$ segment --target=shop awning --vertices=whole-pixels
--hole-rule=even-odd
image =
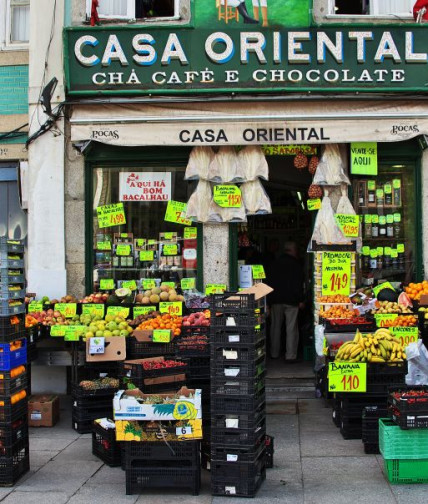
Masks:
[[[317,101],[271,102],[224,102],[152,104],[130,103],[72,105],[71,136],[73,143],[91,140],[118,146],[179,146],[202,145],[288,144],[305,143],[310,144],[364,142],[394,142],[407,140],[428,132],[428,102],[422,100],[360,101],[346,101],[327,99]]]

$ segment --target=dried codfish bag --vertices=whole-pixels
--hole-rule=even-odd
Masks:
[[[232,208],[227,208],[219,207],[223,222],[246,222],[247,220],[246,215],[245,208],[242,204],[240,207]]]
[[[238,158],[235,149],[231,147],[221,147],[214,156],[209,168],[209,175],[208,180],[215,183],[219,183],[238,182],[240,178],[238,171]]]
[[[245,207],[246,213],[247,215],[264,214],[268,214],[272,213],[272,210],[270,200],[264,189],[259,179],[249,182],[244,183],[241,187],[242,200]]]
[[[214,153],[211,147],[195,147],[191,151],[185,174],[185,180],[196,180],[201,179],[208,180],[209,168],[211,163],[214,157]]]
[[[246,146],[238,154],[238,166],[240,171],[243,175],[243,181],[252,181],[257,178],[261,178],[268,181],[269,175],[269,167],[262,149],[258,146]]]
[[[222,208],[214,202],[213,198],[209,204],[207,221],[205,222],[214,223],[222,223],[223,221]]]
[[[338,144],[326,144],[323,148],[322,155],[314,176],[313,184],[320,185],[340,185],[343,183],[350,185],[350,182],[345,172],[346,170],[346,164],[340,148]]]
[[[201,179],[198,184],[195,190],[190,197],[188,202],[187,209],[186,218],[198,222],[208,222],[208,217],[210,205],[212,201],[212,192],[210,183],[206,181]]]
[[[318,212],[315,222],[314,229],[308,249],[308,251],[312,251],[312,242],[314,241],[318,244],[328,245],[337,244],[348,244],[349,240],[343,235],[336,222],[330,198],[329,199],[327,190],[323,199],[321,208]]]

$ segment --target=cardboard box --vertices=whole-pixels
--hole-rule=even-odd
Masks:
[[[90,342],[87,338],[86,345],[86,361],[89,362],[119,361],[124,361],[126,357],[126,337],[116,336],[118,337],[109,337],[105,338],[105,350],[104,354],[90,354],[89,351]]]
[[[171,394],[144,394],[139,389],[129,390],[121,390],[117,392],[113,400],[113,412],[115,420],[141,420],[148,421],[189,420],[202,419],[201,389],[189,389],[183,387],[177,392],[178,398],[171,398]],[[151,397],[162,397],[171,401],[166,404],[150,404],[139,402]]]
[[[255,300],[258,300],[266,296],[270,293],[273,292],[273,288],[270,287],[262,282],[261,282],[254,285],[239,292],[239,294],[254,294],[255,296]],[[235,298],[231,297],[227,299],[233,299]]]
[[[137,329],[133,331],[132,335],[138,342],[143,343],[153,343],[153,345],[161,344],[165,344],[166,343],[153,342],[153,330],[137,330]],[[174,340],[175,336],[171,330],[171,342]]]
[[[116,432],[116,441],[129,441],[140,442],[153,441],[157,442],[174,441],[186,441],[199,439],[203,439],[202,424],[202,419],[197,419],[193,420],[164,422],[153,422],[137,421],[115,420]]]
[[[60,404],[59,397],[54,395],[36,395],[30,397],[28,404],[28,423],[30,427],[53,427],[58,422],[60,414]]]

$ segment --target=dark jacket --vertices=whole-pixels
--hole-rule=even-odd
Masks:
[[[288,254],[284,254],[270,263],[266,272],[266,283],[275,290],[269,295],[267,300],[269,305],[276,304],[298,305],[304,298],[303,286],[304,282],[303,269],[299,261],[294,257]]]

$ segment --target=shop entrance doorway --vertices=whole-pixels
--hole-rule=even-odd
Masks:
[[[263,181],[263,185],[271,202],[272,208],[272,214],[250,216],[247,223],[238,226],[238,265],[262,264],[267,274],[266,281],[269,285],[269,275],[274,275],[279,257],[284,254],[284,246],[292,244],[296,244],[297,256],[303,271],[303,278],[304,306],[299,312],[298,322],[299,326],[299,340],[297,358],[300,364],[306,361],[312,364],[313,334],[312,266],[312,255],[306,252],[312,230],[313,214],[307,210],[306,203],[308,197],[307,192],[312,180],[307,168],[299,170],[295,168],[293,162],[294,156],[266,156],[269,166],[269,181]],[[269,316],[267,331],[267,344],[268,368],[282,369],[286,365],[284,361],[286,328],[284,322],[282,330],[280,357],[276,359],[270,359],[272,347],[270,332],[271,319]],[[281,289],[286,290],[290,288],[288,275],[282,271],[277,272],[284,281]]]

